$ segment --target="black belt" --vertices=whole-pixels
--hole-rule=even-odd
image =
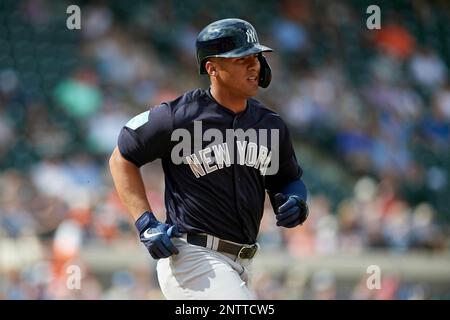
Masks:
[[[220,239],[217,247],[217,251],[231,254],[236,256],[242,259],[252,259],[256,253],[258,248],[257,244],[249,245],[244,245],[244,246],[231,243]],[[191,244],[200,246],[208,248],[207,241],[207,235],[201,234],[187,234],[187,242]]]

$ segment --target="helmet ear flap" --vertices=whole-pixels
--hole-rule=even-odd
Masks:
[[[258,85],[263,88],[267,88],[268,87],[270,83],[272,78],[272,74],[271,69],[266,59],[261,52],[258,55],[258,59],[260,63],[260,71]]]

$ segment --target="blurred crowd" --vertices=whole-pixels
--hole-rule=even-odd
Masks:
[[[364,1],[359,4],[318,1],[255,1],[203,4],[197,1],[103,2],[81,2],[82,29],[72,31],[65,29],[65,3],[40,0],[19,1],[5,1],[1,10],[0,43],[0,83],[0,299],[134,299],[161,298],[153,268],[145,271],[117,270],[106,278],[93,273],[81,258],[84,248],[94,245],[108,249],[118,243],[132,248],[140,245],[130,219],[114,191],[107,164],[121,127],[132,117],[149,107],[174,98],[192,88],[207,86],[207,79],[198,75],[195,54],[195,38],[200,29],[211,21],[226,17],[240,17],[252,22],[258,31],[261,42],[277,50],[267,57],[275,73],[270,89],[260,91],[259,98],[282,115],[288,123],[299,146],[297,153],[305,171],[305,180],[310,189],[310,218],[301,229],[284,229],[276,227],[269,202],[261,225],[259,241],[265,252],[284,250],[294,258],[341,253],[358,254],[378,249],[398,253],[420,250],[436,253],[449,252],[450,199],[449,177],[450,167],[450,46],[449,7],[420,1],[410,4],[400,1],[382,6],[382,29],[367,30]],[[386,277],[382,291],[370,292],[364,289],[365,278],[344,292],[338,292],[336,275],[328,270],[319,270],[307,278],[293,278],[288,274],[264,273],[256,276],[253,285],[260,299],[308,299],[418,299],[431,298],[425,287],[402,283],[397,276]],[[302,146],[312,148],[319,156],[339,166],[351,182],[345,184],[338,175],[332,183],[345,197],[328,191],[321,168],[302,160]],[[149,201],[158,217],[164,218],[163,175],[157,163],[144,168]],[[83,290],[68,290],[66,267],[72,264],[83,266]]]

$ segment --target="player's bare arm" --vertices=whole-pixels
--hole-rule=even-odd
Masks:
[[[120,199],[135,221],[146,211],[151,211],[151,208],[148,202],[142,177],[139,168],[134,164],[123,157],[116,146],[110,158],[109,163],[110,169],[116,189]]]
[[[155,259],[165,258],[178,253],[177,249],[170,240],[171,237],[180,235],[175,227],[158,221],[152,212],[146,196],[145,188],[139,167],[122,156],[118,147],[116,147],[113,152],[109,161],[110,169],[116,189],[122,202],[133,217],[142,243],[146,246],[151,256]]]

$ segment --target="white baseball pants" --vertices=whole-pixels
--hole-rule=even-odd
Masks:
[[[185,238],[172,238],[171,240],[178,249],[180,253],[167,258],[158,260],[157,265],[157,270],[158,280],[162,291],[165,297],[170,300],[250,300],[255,299],[254,294],[248,289],[249,269],[252,260],[237,258],[230,254],[222,253],[203,247],[187,243]]]

